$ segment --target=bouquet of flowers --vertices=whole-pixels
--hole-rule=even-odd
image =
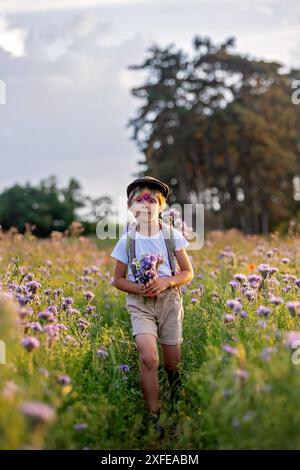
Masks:
[[[164,257],[159,254],[150,253],[142,254],[140,258],[134,258],[130,264],[136,267],[136,272],[135,277],[139,283],[145,285],[152,280],[158,278],[157,270],[160,264],[164,263]],[[147,298],[144,296],[144,303],[146,302]]]

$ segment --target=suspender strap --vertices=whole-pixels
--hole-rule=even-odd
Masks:
[[[170,264],[172,276],[176,275],[176,267],[174,251],[174,245],[172,242],[174,241],[172,237],[173,235],[171,227],[168,227],[164,224],[162,224],[162,229],[165,242],[168,254],[169,264]]]
[[[129,263],[128,263],[131,268],[133,274],[135,279],[135,282],[138,283],[136,276],[137,273],[136,266],[131,264],[131,262],[135,257],[135,227],[133,227],[133,229],[129,232],[127,234],[126,244],[128,257],[129,259]],[[128,249],[129,247],[129,251]]]

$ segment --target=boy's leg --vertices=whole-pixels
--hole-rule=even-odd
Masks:
[[[162,351],[163,355],[163,364],[164,368],[167,373],[171,392],[170,396],[171,400],[176,400],[178,397],[178,393],[181,387],[181,381],[180,374],[177,368],[180,362],[181,358],[181,344],[175,345],[169,345],[161,344]]]
[[[159,361],[159,356],[157,346],[156,337],[150,334],[138,334],[135,336],[135,340],[140,356],[140,382],[146,404],[149,412],[157,412],[159,408],[158,400],[159,390],[157,372]]]

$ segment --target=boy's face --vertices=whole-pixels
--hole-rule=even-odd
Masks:
[[[145,188],[138,191],[133,198],[130,208],[134,215],[137,220],[141,219],[142,221],[149,220],[147,221],[153,220],[157,220],[159,216],[160,205],[158,199],[149,189]]]

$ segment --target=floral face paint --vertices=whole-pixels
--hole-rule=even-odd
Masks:
[[[146,191],[141,191],[140,193],[136,194],[133,200],[134,203],[139,202],[150,202],[151,204],[155,204],[158,202],[155,196],[150,193]]]

